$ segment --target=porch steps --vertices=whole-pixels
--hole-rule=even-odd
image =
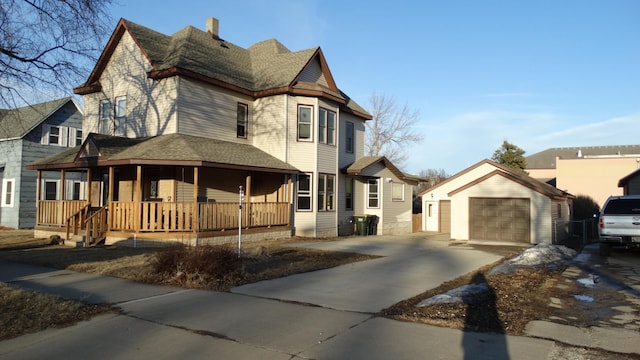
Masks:
[[[101,236],[97,238],[90,237],[90,241],[88,243],[84,240],[86,240],[86,236],[84,235],[73,235],[70,240],[69,240],[71,244],[75,244],[75,247],[80,248],[80,247],[93,246],[97,245],[104,242],[106,238],[106,236]]]

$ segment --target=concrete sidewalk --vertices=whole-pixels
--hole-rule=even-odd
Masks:
[[[107,302],[121,309],[123,313],[102,315],[64,329],[52,329],[0,342],[0,359],[67,359],[72,358],[117,359],[141,358],[174,359],[178,357],[240,359],[457,359],[462,358],[485,359],[547,359],[554,356],[555,342],[596,347],[607,342],[602,336],[621,336],[544,322],[533,323],[528,330],[531,337],[508,336],[501,334],[472,333],[420,324],[408,323],[377,317],[360,308],[355,311],[306,305],[265,298],[264,293],[253,296],[244,294],[194,290],[136,283],[121,279],[0,261],[0,281],[91,303]],[[403,276],[429,277],[416,259],[423,259],[438,269],[443,263],[428,257],[427,253],[445,254],[440,243],[424,243],[413,237],[403,241],[389,244],[385,240],[360,242],[356,239],[301,246],[344,247],[355,251],[377,253],[401,261],[398,265],[380,264],[389,271],[404,271]],[[351,287],[359,286],[353,281],[380,282],[384,287],[384,272],[346,265],[341,274],[326,272],[322,276],[343,284],[336,276],[350,277]],[[446,255],[449,263],[461,264],[470,256],[484,257],[473,250],[457,249],[452,254]],[[316,272],[288,283],[291,288],[320,279]],[[621,340],[627,343],[640,344],[640,333],[623,333]],[[396,300],[381,293],[397,291],[397,286],[391,291],[378,291],[385,302]],[[369,277],[349,275],[349,271],[369,273]],[[415,276],[408,274],[410,266],[419,266]],[[329,293],[334,283],[321,280]],[[374,302],[376,309],[387,304]],[[307,289],[310,298],[316,293]],[[596,336],[598,341],[587,343]],[[395,274],[388,279],[399,279]]]
[[[100,299],[121,308],[124,313],[103,315],[64,329],[52,329],[0,342],[0,359],[18,358],[25,359],[62,359],[77,358],[108,359],[142,358],[169,359],[186,356],[190,358],[269,359],[370,359],[461,358],[471,353],[477,359],[546,359],[554,343],[546,340],[490,334],[472,334],[450,329],[394,321],[356,312],[334,310],[236,294],[194,290],[134,283],[123,279],[104,277],[15,263],[0,262],[0,281],[70,298],[95,302]]]
[[[323,270],[300,274],[241,286],[231,289],[233,293],[312,304],[332,309],[370,313],[375,313],[394,304],[436,287],[447,281],[499,260],[501,256],[464,247],[450,247],[448,235],[430,236],[420,235],[361,237],[348,238],[337,241],[303,243],[290,245],[331,251],[354,252],[381,256],[381,258],[354,263]]]

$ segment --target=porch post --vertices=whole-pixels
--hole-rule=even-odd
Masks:
[[[115,209],[112,203],[113,199],[114,184],[114,180],[115,170],[113,166],[109,166],[109,173],[108,177],[109,182],[108,186],[107,213],[107,229],[110,230],[111,228],[111,224],[114,224]]]
[[[134,207],[135,205],[134,218],[135,223],[134,227],[136,234],[140,232],[141,216],[141,210],[142,188],[142,166],[138,165],[137,167],[136,184],[134,192]]]
[[[92,185],[92,175],[93,173],[91,168],[87,168],[87,180],[86,184],[85,195],[89,205],[90,207],[92,204],[92,189],[91,191]]]
[[[42,218],[40,211],[42,210],[40,206],[39,205],[41,197],[42,174],[41,170],[37,170],[36,191],[36,212],[37,216],[36,221],[36,226],[38,223]]]
[[[251,190],[251,175],[246,176],[245,191],[245,202],[247,206],[244,207],[245,211],[244,212],[244,223],[246,228],[248,228],[252,226],[250,215],[251,211],[251,195],[252,197]]]
[[[294,205],[294,192],[292,184],[292,181],[293,175],[289,175],[288,177],[287,186],[287,190],[286,188],[288,203],[289,203],[288,210],[289,225],[293,230],[294,220],[294,213],[293,209]]]
[[[66,200],[66,172],[65,170],[61,170],[61,200]]]
[[[192,229],[196,237],[196,245],[198,245],[198,237],[197,239],[198,234],[199,214],[198,194],[199,172],[199,168],[196,166],[194,166],[193,173],[193,194]]]
[[[65,211],[65,202],[66,198],[65,189],[65,180],[66,174],[65,170],[61,170],[60,173],[61,178],[60,191],[60,201],[57,202],[57,208],[58,208],[57,212],[58,224],[63,226],[67,224],[65,222],[68,215]]]

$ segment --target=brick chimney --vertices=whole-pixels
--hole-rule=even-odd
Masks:
[[[215,18],[211,17],[207,19],[206,24],[206,31],[210,34],[215,38],[219,38],[219,20]]]

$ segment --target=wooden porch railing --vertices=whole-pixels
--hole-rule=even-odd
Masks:
[[[37,213],[37,225],[58,226],[62,227],[66,226],[67,220],[73,215],[82,209],[87,204],[87,200],[41,200],[38,202]]]
[[[85,201],[66,201],[40,201],[38,205],[38,225],[67,227],[67,239],[71,230],[75,235],[82,227],[83,222],[86,227],[99,227],[93,230],[100,232],[112,230],[117,231],[136,231],[136,221],[139,221],[139,232],[158,232],[193,231],[194,202],[142,202],[139,209],[135,208],[137,203],[128,201],[116,201],[109,203],[108,208],[101,208],[98,215],[90,213],[90,209]],[[281,226],[290,225],[290,204],[286,203],[268,202],[266,203],[243,203],[243,215],[242,228]],[[216,202],[218,203],[198,203],[199,218],[196,225],[198,231],[213,231],[238,228],[239,203]],[[93,232],[93,238],[98,237],[97,233]]]
[[[70,234],[78,235],[80,229],[84,228],[85,222],[89,214],[90,208],[91,208],[89,203],[86,203],[82,208],[67,218],[66,223],[66,236],[65,241],[70,239]]]
[[[85,223],[86,233],[85,241],[85,245],[94,244],[99,242],[103,240],[106,236],[108,230],[107,219],[107,215],[108,211],[106,207],[99,208],[88,217]]]

